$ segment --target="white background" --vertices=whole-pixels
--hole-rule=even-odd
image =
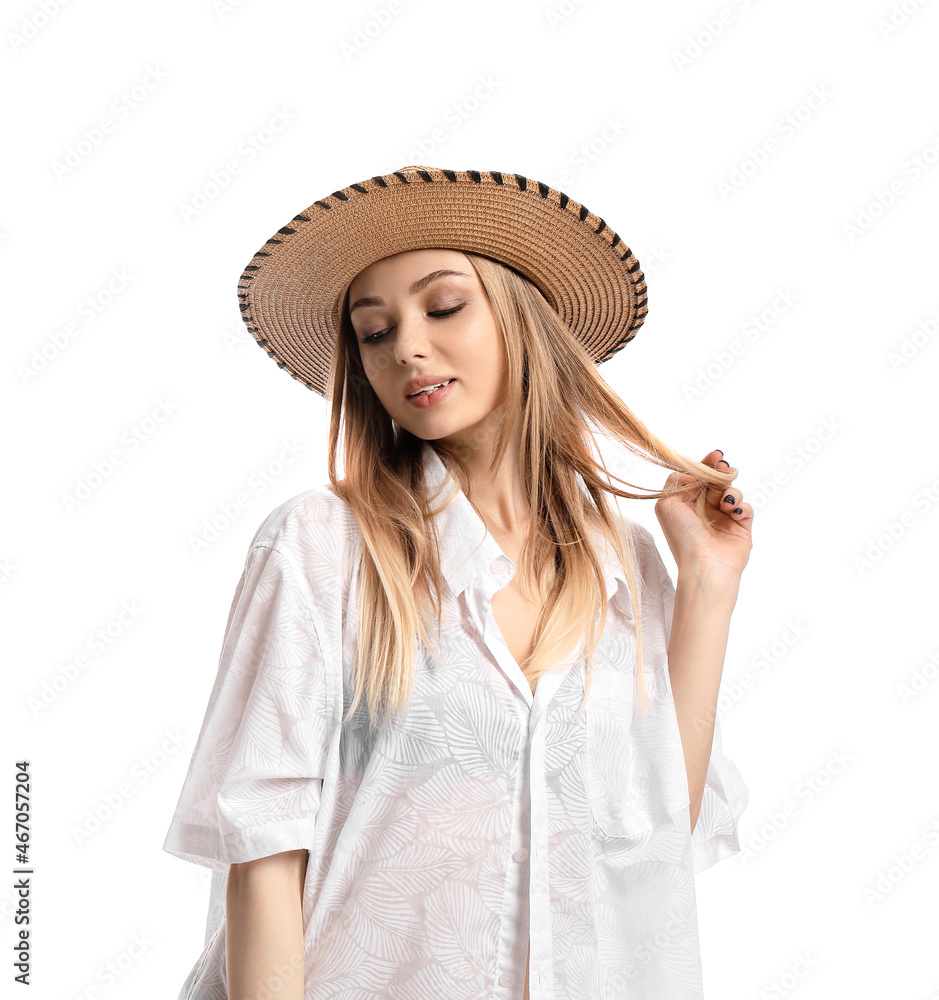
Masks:
[[[29,758],[32,774],[34,997],[173,998],[202,948],[209,872],[160,852],[215,676],[225,620],[251,536],[271,509],[325,480],[326,402],[275,367],[244,330],[235,293],[239,274],[265,240],[312,201],[356,181],[410,164],[515,172],[553,184],[601,215],[636,252],[648,280],[650,314],[635,340],[600,370],[649,428],[693,459],[721,447],[755,511],[753,550],[734,613],[721,693],[724,748],[750,788],[738,855],[697,876],[706,995],[716,998],[934,997],[939,815],[936,786],[939,639],[934,625],[939,469],[934,450],[937,426],[939,114],[935,108],[939,4],[875,2],[480,2],[456,5],[410,0],[324,5],[272,0],[133,2],[10,3],[4,10],[5,192],[0,220],[6,361],[1,372],[5,469],[0,603],[5,629],[5,868],[0,895],[4,979],[11,980],[14,761]],[[199,552],[193,543],[242,491],[251,501]],[[675,568],[650,502],[634,501],[629,514],[652,529],[674,579]],[[667,472],[644,464],[633,481],[658,489]],[[95,478],[115,450],[121,462]]]

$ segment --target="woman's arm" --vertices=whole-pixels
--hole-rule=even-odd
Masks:
[[[713,738],[717,701],[732,612],[737,596],[736,586],[723,580],[717,582],[697,573],[679,571],[668,650],[668,670],[678,722],[689,787],[691,831],[695,828],[703,797]]]
[[[668,651],[668,671],[677,715],[689,786],[691,829],[693,833],[703,800],[715,726],[717,700],[732,611],[736,602],[740,579],[751,550],[752,506],[742,500],[742,491],[735,485],[714,487],[689,474],[672,473],[666,480],[667,486],[696,486],[656,500],[655,511],[678,567]],[[715,449],[703,458],[701,463],[722,472],[736,472],[724,458],[722,450]],[[703,489],[703,511],[698,509]]]
[[[302,923],[302,893],[309,854],[307,849],[284,852],[244,863],[231,865],[228,877],[226,899],[226,957],[229,1000],[302,1000],[304,991],[304,947]]]

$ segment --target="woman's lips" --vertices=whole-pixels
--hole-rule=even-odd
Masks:
[[[442,400],[449,394],[456,382],[455,378],[432,393],[420,393],[415,396],[410,396],[406,397],[409,403],[419,408],[427,408],[435,405]]]

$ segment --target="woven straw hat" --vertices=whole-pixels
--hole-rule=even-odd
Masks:
[[[635,336],[647,313],[646,284],[636,256],[602,218],[561,192],[522,175],[492,171],[463,171],[411,165],[389,174],[369,178],[319,199],[277,231],[252,258],[238,281],[241,316],[256,341],[276,363],[308,388],[326,396],[333,348],[339,334],[341,311],[349,285],[360,271],[379,259],[412,249],[445,248],[475,253],[508,264],[534,283],[579,339],[597,365],[611,357]]]

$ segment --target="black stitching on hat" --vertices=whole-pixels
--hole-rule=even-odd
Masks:
[[[644,321],[647,314],[647,288],[637,259],[627,268],[627,260],[632,257],[632,252],[617,233],[610,229],[610,237],[604,241],[612,249],[622,245],[624,253],[616,256],[631,277],[633,319],[628,332],[621,342],[596,360],[597,364],[610,358],[624,348]],[[248,301],[252,294],[252,285],[266,258],[276,256],[277,248],[288,241],[273,237],[264,244],[273,248],[269,251],[258,251],[250,264],[245,267],[240,280],[239,298],[244,300],[240,305],[243,322],[255,338],[264,332],[252,324],[256,322],[248,313],[251,307]],[[411,167],[392,172],[387,175],[375,175],[370,179],[383,189],[392,186],[394,177],[402,184],[413,183],[414,173],[410,177],[404,172],[411,169],[427,184],[439,179],[438,173],[454,184],[466,183],[466,177],[476,184],[482,184],[481,172],[476,170],[458,171],[441,168],[432,173],[430,169]],[[572,213],[576,212],[581,223],[588,222],[588,216],[593,215],[598,224],[590,231],[600,234],[609,228],[605,220],[558,189],[558,207]],[[288,362],[278,360],[276,350],[268,347],[269,342],[265,339],[257,342],[276,363],[312,391],[323,394],[323,390],[288,367]],[[490,180],[505,187],[507,176],[514,176],[519,192],[526,192],[533,179],[521,174],[507,175],[499,171],[487,171]],[[365,181],[335,192],[330,196],[339,202],[349,201],[352,193],[368,194],[371,190]],[[293,216],[294,223],[308,223],[314,218],[311,209],[329,210],[335,207],[326,200],[319,200],[304,213]],[[556,190],[546,183],[536,180],[542,200],[548,200],[551,191]],[[298,229],[289,225],[277,230],[277,234],[285,237],[295,235]]]

